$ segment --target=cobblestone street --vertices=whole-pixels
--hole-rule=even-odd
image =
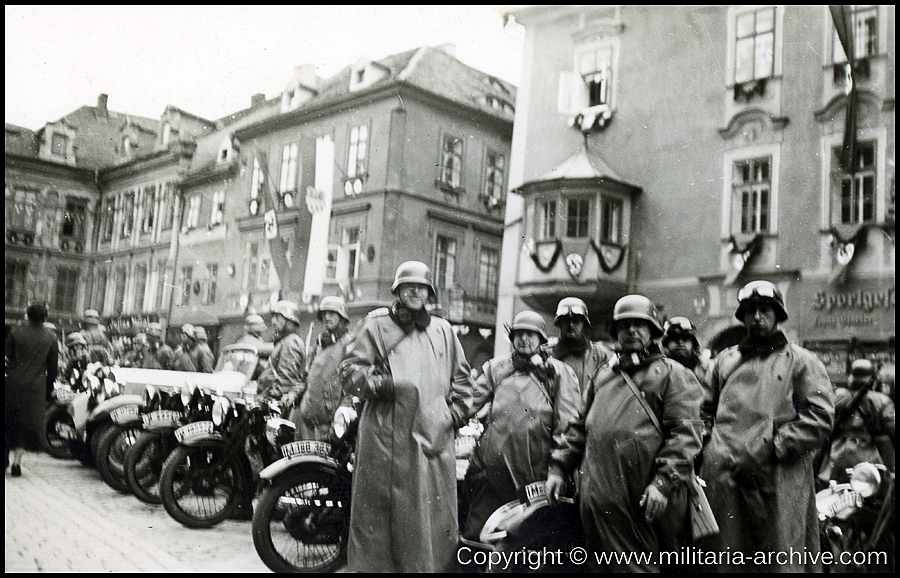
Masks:
[[[12,478],[7,470],[5,477],[5,572],[270,572],[257,555],[253,545],[250,522],[228,520],[212,529],[194,530],[184,527],[170,517],[161,506],[149,505],[130,495],[117,493],[103,482],[96,470],[85,467],[75,460],[57,460],[45,454],[28,453],[24,456],[22,478]]]

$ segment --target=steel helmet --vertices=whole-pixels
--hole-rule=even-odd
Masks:
[[[95,320],[98,324],[100,321],[100,316],[97,310],[89,309],[85,311],[83,316],[84,320]]]
[[[250,325],[257,324],[261,324],[265,325],[265,321],[260,315],[256,314],[249,314],[245,319],[245,324]]]
[[[195,334],[195,338],[198,340],[207,340],[208,338],[205,328],[201,326],[195,326],[194,330]]]
[[[146,333],[153,336],[160,337],[162,336],[163,332],[161,324],[157,322],[152,322],[148,324]]]
[[[276,303],[272,309],[273,314],[278,314],[282,316],[286,319],[293,322],[298,325],[300,325],[300,312],[298,306],[292,302],[285,300],[281,300]]]
[[[529,330],[537,333],[540,335],[542,343],[546,343],[548,339],[546,332],[546,323],[541,315],[532,311],[522,311],[515,316],[512,326],[508,328],[509,337],[512,339],[514,332],[518,330]]]
[[[322,298],[319,304],[319,310],[317,314],[318,319],[322,322],[322,313],[326,311],[331,311],[336,313],[348,323],[350,321],[348,316],[344,299],[339,296],[327,296]]]
[[[580,299],[573,297],[566,297],[560,301],[557,307],[556,314],[554,321],[554,325],[559,325],[560,318],[568,315],[579,316],[583,317],[587,325],[590,326],[590,320],[587,305]]]
[[[734,316],[743,323],[747,306],[753,303],[758,303],[762,302],[770,304],[774,308],[776,315],[776,321],[781,322],[787,320],[788,316],[784,304],[783,296],[777,286],[770,282],[763,280],[749,282],[741,289],[738,295],[739,304]]]
[[[665,322],[664,329],[663,343],[671,339],[685,336],[691,338],[694,343],[695,347],[699,347],[699,340],[697,336],[696,328],[688,318],[682,316],[678,316],[670,319]]]
[[[76,331],[69,334],[66,338],[66,347],[72,347],[76,345],[81,345],[87,348],[88,344],[82,333]]]
[[[628,295],[619,299],[614,306],[613,318],[613,322],[610,327],[609,333],[615,340],[617,337],[617,322],[624,319],[638,319],[648,321],[651,327],[651,337],[657,339],[663,335],[663,330],[658,318],[657,309],[650,299],[641,295]]]
[[[181,326],[181,332],[186,335],[193,339],[196,339],[195,329],[193,325],[189,324],[185,324]]]
[[[408,261],[403,263],[397,268],[394,281],[391,290],[395,295],[399,286],[404,283],[410,283],[426,285],[429,288],[431,295],[435,295],[432,273],[426,264],[418,261]]]
[[[850,374],[852,378],[860,379],[864,381],[868,380],[875,372],[876,368],[872,361],[865,359],[858,359],[852,362]]]

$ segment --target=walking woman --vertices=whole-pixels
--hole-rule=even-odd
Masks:
[[[10,361],[5,384],[5,415],[7,468],[10,463],[9,453],[13,452],[11,475],[15,477],[21,476],[21,461],[24,450],[37,451],[41,450],[40,431],[44,413],[51,396],[58,369],[58,345],[54,336],[43,327],[47,314],[47,307],[42,304],[34,304],[27,307],[25,324],[13,327],[6,338],[6,358]]]

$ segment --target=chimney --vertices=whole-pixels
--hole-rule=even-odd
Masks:
[[[251,96],[251,109],[255,109],[261,106],[265,103],[265,95],[262,93],[256,93]]]
[[[316,91],[318,90],[318,78],[316,74],[315,65],[311,64],[307,64],[294,67],[294,80],[302,87]]]
[[[456,45],[452,43],[447,43],[439,45],[436,49],[441,51],[450,56],[455,58],[456,54]]]
[[[108,95],[106,94],[99,94],[97,102],[97,109],[100,116],[104,117],[108,117],[108,111],[107,107]]]

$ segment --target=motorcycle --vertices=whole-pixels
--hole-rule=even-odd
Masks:
[[[143,386],[127,383],[116,374],[122,370],[117,367],[108,367],[96,362],[88,365],[83,379],[88,383],[85,392],[75,395],[67,409],[75,429],[75,436],[68,440],[72,455],[84,464],[91,466],[97,464],[99,444],[107,428],[114,423],[110,416],[112,412],[130,406],[135,406],[134,410],[124,410],[124,414],[134,411],[141,400],[139,393]]]
[[[355,409],[341,407],[336,414],[331,442],[304,440],[279,446],[284,457],[261,472],[260,481],[262,487],[253,518],[253,537],[256,550],[262,561],[273,571],[287,573],[329,572],[337,569],[346,562],[350,519],[351,487],[355,441],[358,424]],[[460,537],[460,557],[467,553],[483,563],[463,568],[484,570],[492,552],[548,548],[569,552],[581,537],[570,521],[579,517],[573,498],[562,498],[560,507],[549,508],[542,480],[524,488],[523,499],[500,506],[488,520],[477,542]],[[456,442],[457,481],[462,482],[474,446],[483,428],[474,420],[458,431]],[[557,560],[552,570],[576,570],[569,560]],[[269,441],[276,446],[279,437],[270,430]]]
[[[64,459],[74,458],[70,447],[69,440],[75,437],[75,427],[73,419],[69,414],[68,409],[76,395],[82,392],[79,376],[75,375],[72,383],[57,382],[54,386],[54,390],[52,394],[53,400],[45,412],[43,419],[42,434],[42,444],[46,452],[55,458]]]
[[[260,494],[253,516],[252,530],[255,549],[263,562],[274,572],[330,572],[340,567],[345,561],[349,529],[351,478],[353,467],[353,451],[357,428],[356,411],[340,407],[331,442],[307,440],[287,443],[289,430],[283,422],[271,422],[267,428],[267,439],[274,448],[279,448],[283,457],[260,472]]]
[[[834,563],[824,566],[828,572],[894,572],[895,567],[894,506],[894,474],[883,465],[863,462],[848,470],[850,482],[839,484],[831,479],[829,486],[816,494],[816,505],[819,519],[822,548],[824,552],[831,552]]]
[[[195,386],[186,384],[180,392],[168,391],[164,387],[148,389],[145,399],[144,412],[141,417],[144,432],[128,450],[125,456],[124,471],[129,489],[141,501],[152,504],[162,504],[159,492],[159,481],[164,461],[178,445],[174,432],[180,427],[189,423],[211,419],[212,397]]]
[[[258,363],[258,351],[253,345],[232,345],[223,348],[218,364],[213,374],[141,369],[129,370],[130,379],[146,381],[147,385],[140,417],[142,434],[126,452],[123,469],[127,486],[136,497],[147,503],[160,504],[159,483],[163,464],[174,449],[179,445],[174,432],[180,427],[193,422],[211,420],[213,403],[209,388],[217,387],[233,394],[244,391],[251,392],[255,388],[250,381]]]
[[[211,420],[194,422],[175,430],[175,435],[180,444],[164,462],[160,476],[159,491],[164,508],[177,521],[191,528],[212,527],[241,510],[249,511],[254,492],[252,460],[265,466],[278,458],[267,444],[263,443],[267,420],[271,418],[279,419],[280,412],[275,402],[247,400],[242,398],[232,399],[218,391],[214,398]]]

